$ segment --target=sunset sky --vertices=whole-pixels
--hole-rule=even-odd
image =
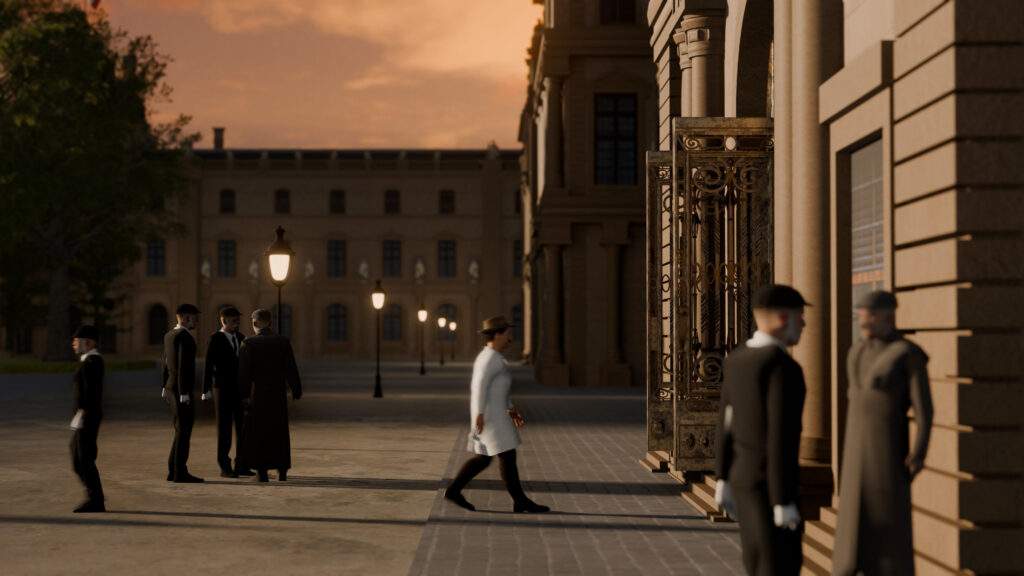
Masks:
[[[225,126],[227,147],[324,148],[420,147],[481,148],[494,139],[502,148],[515,148],[518,119],[526,94],[526,50],[541,8],[530,0],[103,0],[101,4],[113,24],[135,35],[153,35],[162,52],[172,57],[167,80],[174,90],[172,102],[159,104],[156,120],[182,113],[193,116],[192,128],[203,135],[200,147],[212,146],[211,126]]]

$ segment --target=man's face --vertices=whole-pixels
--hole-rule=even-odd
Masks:
[[[784,326],[783,335],[783,340],[790,346],[794,346],[799,343],[803,330],[806,325],[804,317],[804,308],[798,309],[789,309],[780,311],[780,318]]]
[[[226,332],[233,332],[237,331],[240,325],[240,317],[221,317],[222,326]]]
[[[858,324],[863,337],[880,337],[894,328],[894,315],[892,310],[874,310],[866,308],[857,308]]]
[[[184,314],[178,316],[178,321],[181,325],[190,330],[194,330],[196,325],[197,320],[197,316],[193,314]]]
[[[72,343],[72,347],[75,353],[80,355],[86,353],[96,347],[93,340],[85,338],[73,338]]]
[[[495,334],[493,342],[493,348],[501,353],[513,340],[512,330],[507,328],[504,332]]]

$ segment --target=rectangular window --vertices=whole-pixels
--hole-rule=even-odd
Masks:
[[[218,276],[224,278],[230,278],[236,276],[236,242],[233,240],[218,240]]]
[[[290,190],[286,189],[279,189],[275,191],[274,204],[274,211],[278,214],[288,214],[291,212],[290,207]]]
[[[395,240],[384,240],[382,244],[382,254],[383,260],[382,264],[383,276],[388,277],[400,277],[402,265],[401,250],[401,241]]]
[[[885,252],[883,230],[883,161],[881,139],[851,153],[850,159],[851,220],[852,280],[851,301],[855,304],[863,295],[871,291],[883,289],[883,272]],[[859,337],[856,319],[852,322],[854,342]],[[852,315],[857,316],[854,309]]]
[[[327,241],[327,276],[330,278],[340,278],[345,276],[346,272],[346,244],[345,240],[332,239]]]
[[[164,240],[154,240],[147,243],[146,260],[146,276],[155,277],[163,277],[166,273],[166,245]]]
[[[327,339],[331,342],[342,342],[347,341],[348,337],[347,330],[347,308],[341,304],[335,303],[328,306],[327,311]]]
[[[517,278],[522,277],[523,261],[523,241],[518,239],[513,241],[513,276]]]
[[[595,99],[595,182],[600,185],[635,185],[637,169],[637,99],[635,94],[596,94]]]
[[[219,212],[222,214],[234,214],[236,210],[236,195],[234,189],[224,189],[220,191],[219,202]]]
[[[392,189],[385,192],[385,199],[384,210],[386,214],[401,214],[401,200],[400,191]]]
[[[631,24],[636,23],[636,0],[600,0],[600,21],[602,25],[615,24]]]
[[[400,341],[402,338],[402,307],[397,304],[389,304],[383,311],[382,320],[382,338],[386,341]]]
[[[455,278],[457,269],[456,250],[456,242],[453,240],[441,240],[438,244],[438,277],[443,278]]]
[[[340,189],[330,190],[329,210],[331,214],[346,214],[346,194],[345,190]]]
[[[439,193],[439,214],[455,214],[455,194],[453,190],[441,190]]]

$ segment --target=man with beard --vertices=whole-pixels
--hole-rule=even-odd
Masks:
[[[287,401],[287,390],[290,389],[295,400],[300,399],[302,394],[301,384],[293,351],[290,342],[286,337],[273,333],[271,329],[271,312],[261,308],[252,313],[254,336],[246,339],[240,349],[238,382],[242,397],[249,405],[243,437],[243,459],[246,465],[256,469],[258,482],[268,482],[268,469],[277,469],[279,481],[287,480],[287,471],[291,467]]]
[[[799,452],[802,412],[806,389],[801,366],[787,353],[787,347],[798,344],[804,325],[803,310],[808,305],[795,289],[782,285],[770,285],[757,291],[751,298],[757,330],[751,338],[732,351],[725,361],[718,430],[719,446],[717,466],[716,501],[739,522],[744,565],[750,576],[798,576],[802,563],[800,517],[797,507],[799,496]]]
[[[187,465],[195,413],[193,398],[196,378],[196,341],[192,332],[195,328],[199,311],[193,304],[181,304],[176,310],[177,325],[164,336],[164,379],[162,396],[170,406],[174,428],[174,436],[168,460],[168,473],[167,480],[180,483],[198,483],[204,480],[190,474]]]
[[[241,457],[241,442],[244,412],[238,384],[238,360],[240,348],[245,336],[239,331],[240,313],[237,308],[229,306],[220,311],[221,329],[211,335],[207,343],[204,376],[204,400],[214,397],[217,426],[217,459],[222,477],[233,478],[242,475],[253,475]],[[235,465],[232,469],[230,454],[233,428],[235,433]]]

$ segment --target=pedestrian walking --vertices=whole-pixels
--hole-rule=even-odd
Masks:
[[[797,507],[799,499],[799,452],[802,412],[806,390],[801,366],[787,353],[787,347],[798,344],[804,326],[803,311],[807,304],[799,292],[789,286],[771,285],[757,291],[751,298],[757,330],[751,338],[731,352],[725,362],[718,431],[719,449],[716,469],[717,481],[715,498],[739,523],[744,565],[750,576],[798,576],[802,565],[801,520]]]
[[[221,477],[234,478],[240,475],[249,476],[254,474],[241,458],[241,441],[244,419],[244,409],[238,383],[238,372],[240,347],[245,338],[239,329],[241,314],[237,308],[229,306],[220,311],[221,328],[210,336],[207,344],[204,372],[204,400],[213,399],[215,405],[217,432],[217,459]],[[233,430],[235,439],[235,461],[233,467],[230,457]]]
[[[923,466],[929,443],[933,412],[927,372],[928,357],[923,350],[903,337],[895,328],[896,299],[890,292],[876,291],[864,296],[856,305],[861,338],[851,349],[847,357],[848,389],[847,418],[839,489],[840,500],[833,568],[836,576],[852,576],[859,573],[869,576],[908,576],[914,574],[910,484]],[[914,443],[910,444],[908,410],[912,407],[916,429]]]
[[[86,501],[74,509],[75,513],[105,512],[105,499],[96,460],[98,455],[98,434],[103,415],[103,384],[105,368],[103,359],[98,349],[99,338],[97,329],[90,325],[83,325],[77,329],[73,336],[72,346],[75,353],[79,355],[80,362],[73,377],[73,414],[70,426],[72,430],[71,449],[73,469],[85,487],[87,495]]]
[[[176,308],[177,325],[164,336],[164,372],[162,396],[170,407],[174,429],[174,435],[168,461],[168,471],[167,480],[180,483],[203,483],[203,479],[189,473],[187,465],[195,413],[193,398],[196,382],[196,342],[193,332],[196,326],[199,310],[194,305],[185,303]]]
[[[299,400],[302,395],[302,388],[293,350],[288,338],[274,333],[271,328],[271,312],[260,308],[252,313],[254,335],[244,340],[240,348],[238,384],[243,400],[248,406],[243,434],[242,452],[244,464],[257,470],[257,481],[267,482],[269,469],[277,469],[279,481],[285,481],[291,466],[287,395],[289,388],[294,399]]]
[[[457,505],[473,512],[476,508],[462,496],[462,490],[480,473],[489,466],[494,456],[499,458],[501,476],[512,499],[514,512],[541,513],[548,512],[551,508],[534,502],[524,493],[519,476],[516,457],[516,449],[521,443],[518,429],[525,425],[525,420],[510,401],[511,375],[501,353],[512,340],[512,327],[502,315],[484,320],[482,331],[487,343],[475,359],[471,384],[470,413],[470,430],[467,449],[477,455],[466,461],[457,475],[445,492],[445,498]]]

